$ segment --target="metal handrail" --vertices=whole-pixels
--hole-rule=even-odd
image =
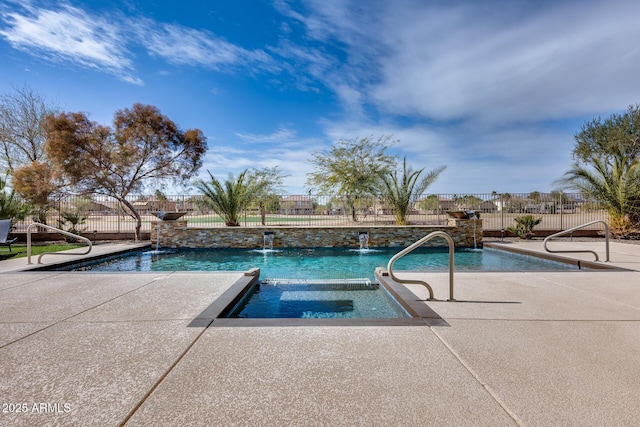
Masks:
[[[27,258],[28,264],[32,264],[31,259],[31,231],[32,227],[40,227],[51,230],[70,237],[86,242],[88,244],[88,248],[86,252],[79,253],[75,252],[45,252],[39,255],[38,260],[38,264],[42,264],[41,259],[44,255],[85,255],[91,252],[92,247],[92,243],[89,239],[57,228],[44,224],[34,222],[27,227]]]
[[[454,297],[454,242],[450,235],[443,231],[434,231],[396,254],[388,261],[387,270],[391,279],[399,283],[408,284],[420,284],[426,287],[429,293],[429,300],[434,300],[434,295],[433,290],[427,282],[421,280],[409,279],[399,279],[393,272],[393,264],[400,258],[421,246],[428,241],[438,236],[443,237],[447,240],[449,248],[449,283],[450,297],[448,301],[456,301]]]
[[[599,261],[598,255],[595,251],[589,250],[551,250],[547,248],[547,243],[551,238],[558,237],[563,235],[572,233],[572,232],[585,227],[598,223],[604,224],[605,228],[606,257],[605,263],[610,261],[609,240],[609,229],[608,225],[605,221],[601,220],[596,220],[553,234],[548,236],[544,239],[543,244],[544,249],[548,252],[553,253],[592,253],[595,257],[595,261]]]

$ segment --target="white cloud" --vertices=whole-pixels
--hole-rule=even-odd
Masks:
[[[114,75],[120,79],[138,85],[143,81],[135,75],[134,58],[130,48],[141,46],[150,54],[161,58],[174,65],[206,68],[219,71],[241,67],[251,74],[259,71],[278,72],[280,67],[269,54],[262,50],[249,50],[226,41],[207,31],[202,31],[179,25],[159,22],[139,16],[126,18],[114,12],[111,16],[91,14],[82,9],[64,4],[54,9],[34,6],[28,3],[19,8],[5,8],[0,18],[4,24],[0,29],[0,37],[4,37],[13,47],[57,63],[66,63],[94,69]]]
[[[237,132],[235,135],[244,142],[255,143],[288,143],[293,140],[296,136],[296,132],[284,125],[280,125],[275,131],[270,134],[263,135],[259,134],[254,134]]]
[[[79,66],[96,69],[112,74],[125,81],[135,84],[142,84],[141,80],[134,75],[132,65],[120,29],[117,25],[99,17],[90,15],[80,9],[65,5],[56,10],[39,8],[26,4],[21,12],[16,11],[3,13],[2,18],[5,24],[0,31],[0,36],[4,37],[14,48],[26,51],[55,62],[71,62]]]
[[[290,194],[302,194],[306,193],[305,183],[311,168],[309,160],[312,152],[317,151],[322,145],[322,141],[315,138],[299,138],[296,131],[289,127],[281,125],[272,133],[263,135],[244,133],[237,133],[238,144],[231,143],[224,146],[213,146],[206,156],[201,177],[206,180],[208,169],[218,179],[226,180],[230,172],[234,177],[247,168],[263,169],[277,166],[279,170],[285,177],[284,186]],[[257,144],[261,144],[259,150],[255,149]]]
[[[280,66],[282,70],[286,70],[293,80],[292,86],[301,91],[309,91],[318,92],[321,85],[328,85],[332,80],[329,76],[340,68],[340,64],[332,57],[324,52],[313,46],[305,46],[293,43],[289,39],[284,39],[276,46],[269,47],[269,51],[280,60]]]
[[[248,50],[217,37],[210,32],[197,30],[178,25],[168,24],[163,24],[148,20],[138,20],[133,25],[139,35],[141,42],[151,54],[159,56],[174,64],[181,65],[200,66],[220,71],[221,67],[251,65],[256,67],[273,70],[277,68],[272,59],[267,53],[261,50]]]
[[[282,0],[275,3],[281,13],[303,26],[310,40],[330,49],[314,49],[325,57],[322,61],[331,65],[320,68],[315,75],[342,100],[346,111],[358,115],[368,106],[374,105],[379,111],[392,115],[407,115],[435,120],[528,121],[555,119],[589,113],[623,109],[640,98],[640,89],[635,83],[637,70],[640,66],[640,27],[637,22],[640,11],[640,3],[631,0],[543,2],[488,1],[426,2],[418,0],[372,1],[364,3],[352,0],[306,0],[293,6]],[[323,63],[315,57],[308,64]]]
[[[384,34],[391,53],[381,62],[383,79],[373,87],[373,102],[390,113],[413,114],[443,120],[470,118],[493,121],[554,119],[592,112],[623,108],[640,98],[640,91],[635,84],[637,70],[640,65],[640,51],[637,41],[640,37],[640,28],[637,24],[640,2],[608,2],[548,3],[536,4],[534,8],[525,2],[519,4],[520,8],[501,10],[502,4],[488,5],[470,2],[450,8],[428,7],[418,11],[407,8],[396,9],[386,17]]]
[[[304,45],[294,43],[288,38],[282,40],[278,47],[272,47],[271,51],[290,64],[288,70],[298,82],[298,88],[303,90],[316,87],[320,84],[327,88],[336,95],[348,115],[363,117],[365,105],[369,99],[365,88],[378,73],[377,57],[380,43],[376,39],[375,16],[381,10],[377,1],[364,2],[341,0],[326,1],[322,0],[306,0],[301,7],[304,11],[298,11],[283,0],[278,0],[273,4],[279,12],[304,28],[307,38]]]

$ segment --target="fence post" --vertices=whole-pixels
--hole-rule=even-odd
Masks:
[[[307,212],[308,226],[309,228],[311,225],[311,220],[312,222],[311,213],[309,212]],[[312,199],[311,193],[311,190],[309,190],[308,193],[308,200],[310,204]]]
[[[560,230],[562,230],[564,229],[563,224],[563,195],[561,192],[559,196],[560,200]]]
[[[501,221],[501,230],[503,230],[505,229],[504,218],[504,208],[505,208],[503,199],[503,195],[501,192],[500,197],[500,203]]]

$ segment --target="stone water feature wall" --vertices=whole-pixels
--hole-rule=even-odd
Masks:
[[[161,247],[170,248],[263,248],[264,232],[274,232],[273,248],[284,247],[306,248],[317,247],[336,247],[359,248],[359,232],[365,231],[369,234],[368,244],[370,248],[381,247],[405,247],[434,231],[444,231],[452,237],[456,247],[482,248],[482,219],[455,219],[448,219],[448,224],[440,226],[364,226],[336,227],[241,227],[205,228],[187,227],[187,221],[182,220],[170,221],[160,221],[159,239]],[[439,236],[427,242],[424,246],[447,246],[446,241]],[[151,240],[155,243],[157,238],[157,222],[152,222]]]

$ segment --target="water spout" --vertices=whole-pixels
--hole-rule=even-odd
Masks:
[[[361,250],[368,249],[369,249],[368,243],[369,241],[369,236],[367,231],[361,231],[357,234],[359,234],[359,246]]]
[[[160,211],[155,214],[155,215],[158,219],[157,224],[157,237],[156,248],[156,252],[159,250],[160,246],[160,224],[161,222],[164,218],[166,214],[165,212]]]
[[[476,228],[477,221],[479,218],[479,213],[476,213],[476,211],[466,211],[467,215],[469,215],[469,219],[471,219],[473,224],[473,232],[474,250],[477,250]]]
[[[263,237],[263,249],[265,250],[269,249],[272,250],[273,248],[273,243],[275,235],[276,234],[272,231],[265,231]]]

